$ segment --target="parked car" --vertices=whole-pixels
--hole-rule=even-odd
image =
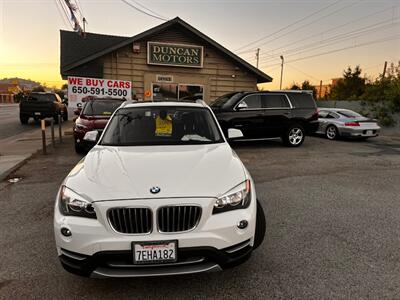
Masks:
[[[75,121],[73,128],[73,132],[75,143],[75,151],[81,154],[85,153],[91,149],[95,144],[84,140],[85,134],[90,131],[95,130],[99,131],[100,134],[105,127],[112,114],[125,100],[120,99],[108,98],[92,98],[94,97],[86,99],[84,103],[83,108],[78,108],[73,112],[79,116]]]
[[[20,113],[20,120],[21,124],[27,124],[32,117],[34,120],[38,120],[46,118],[54,118],[55,123],[58,123],[58,116],[61,115],[64,121],[68,121],[68,111],[67,106],[62,100],[59,95],[55,93],[39,92],[33,92],[27,97],[22,100],[19,105]]]
[[[316,105],[311,92],[305,91],[260,91],[258,92],[236,92],[227,94],[215,100],[211,106],[221,126],[226,134],[228,128],[236,128],[242,131],[245,139],[260,139],[280,137],[287,146],[295,147],[300,146],[304,141],[306,133],[313,133],[317,130],[317,125],[311,121],[316,121],[318,116]]]
[[[54,213],[54,228],[57,251],[62,264],[66,270],[79,275],[97,277],[134,277],[184,274],[220,270],[244,262],[262,242],[265,234],[265,217],[257,197],[253,179],[239,158],[231,148],[223,134],[211,109],[203,103],[170,102],[126,102],[116,110],[99,139],[99,131],[86,132],[85,139],[98,142],[64,180],[57,195]],[[228,129],[228,138],[236,138],[242,135],[239,129]]]
[[[365,117],[353,111],[347,109],[327,108],[320,108],[319,112],[317,133],[325,135],[328,139],[332,140],[339,137],[360,138],[366,138],[378,136],[380,131],[380,126],[378,125],[376,120]]]

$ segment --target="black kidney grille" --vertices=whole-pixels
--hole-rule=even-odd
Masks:
[[[199,222],[201,215],[201,207],[197,206],[166,206],[160,208],[157,212],[157,217],[158,227],[160,232],[179,232],[191,230],[195,228]]]
[[[108,216],[110,223],[114,230],[121,233],[132,234],[137,234],[150,233],[152,230],[152,211],[148,208],[113,208],[108,211]]]

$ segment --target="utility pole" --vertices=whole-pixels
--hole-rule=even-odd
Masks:
[[[280,91],[282,88],[283,72],[284,60],[284,58],[282,54],[280,57],[282,62],[281,65],[281,70],[280,85]]]
[[[322,96],[322,80],[320,80],[319,96],[319,100],[321,100]]]
[[[260,48],[257,48],[256,53],[256,66],[258,69],[259,65],[259,60]]]
[[[85,36],[86,32],[86,22],[87,22],[85,17],[84,16],[82,20],[83,26],[83,33]]]
[[[384,67],[382,75],[382,81],[385,77],[387,66],[387,61],[385,61],[384,66]]]

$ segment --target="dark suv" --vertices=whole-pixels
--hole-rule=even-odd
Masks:
[[[64,121],[68,121],[68,111],[67,107],[66,102],[61,99],[58,94],[54,93],[40,92],[32,92],[29,96],[25,98],[21,101],[19,106],[20,110],[20,120],[21,124],[27,124],[30,118],[33,118],[34,120],[38,120],[46,118],[54,118],[55,123],[58,123],[58,116],[61,115]]]
[[[300,146],[304,141],[306,133],[314,133],[317,129],[316,122],[312,122],[318,119],[318,114],[316,104],[310,91],[270,91],[248,92],[236,92],[227,94],[217,99],[210,105],[214,112],[225,134],[227,133],[228,128],[236,128],[241,130],[243,134],[243,139],[260,139],[280,137],[285,144],[292,147]]]

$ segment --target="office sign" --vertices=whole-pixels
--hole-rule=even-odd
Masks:
[[[167,43],[153,42],[148,42],[147,52],[148,56],[148,64],[155,65],[162,65],[171,66],[186,67],[203,68],[203,46],[189,45]]]
[[[79,105],[77,104],[84,102],[85,98],[93,97],[100,98],[117,98],[131,100],[132,90],[132,85],[131,81],[107,79],[89,78],[69,76],[68,79],[68,103],[70,107],[75,108]]]
[[[157,74],[156,76],[156,80],[157,82],[166,83],[173,83],[173,76],[171,75],[161,75]]]

